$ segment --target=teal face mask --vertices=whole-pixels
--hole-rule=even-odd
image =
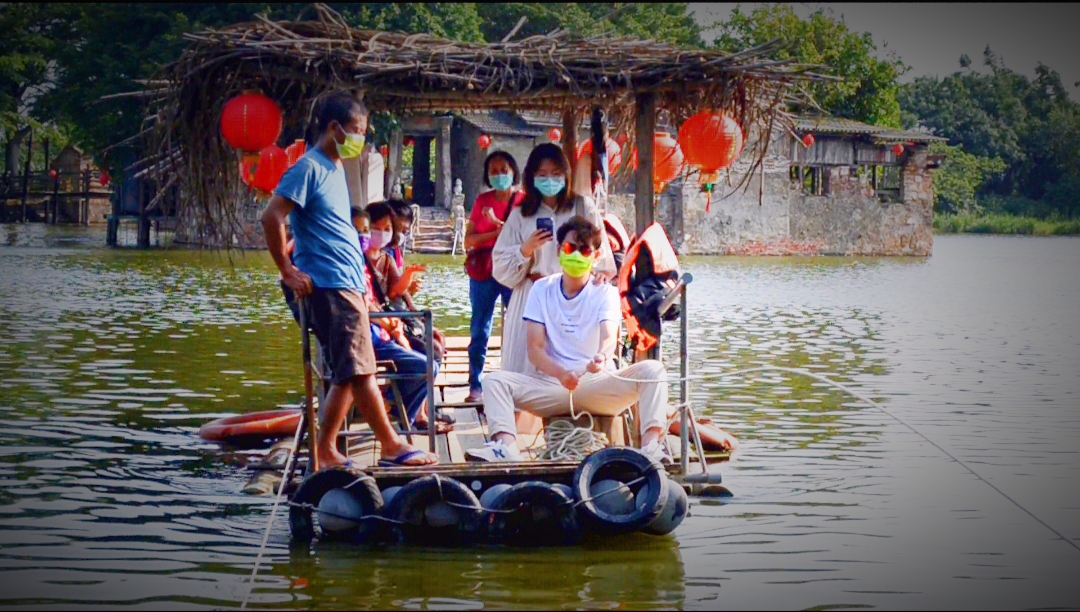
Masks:
[[[566,185],[566,181],[565,177],[559,176],[553,176],[549,177],[534,177],[534,185],[539,192],[545,197],[553,197],[565,189]]]
[[[494,189],[500,191],[508,191],[513,185],[513,174],[498,174],[494,175],[489,175],[489,182]]]

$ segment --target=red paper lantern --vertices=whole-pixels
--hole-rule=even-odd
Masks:
[[[742,151],[744,140],[742,129],[736,121],[725,113],[702,112],[689,117],[679,129],[678,142],[688,164],[696,168],[704,175],[714,175],[718,170],[730,166],[737,158]]]
[[[403,141],[404,146],[414,146],[415,142],[415,140],[411,137],[405,137]]]
[[[55,168],[50,168],[48,172],[48,174],[50,178],[55,180],[58,176],[58,170]]]
[[[810,147],[814,145],[815,141],[815,137],[810,133],[806,133],[802,138],[802,142],[806,147]]]
[[[104,187],[108,185],[111,179],[110,175],[108,173],[106,169],[102,169],[99,178],[99,183]]]
[[[253,169],[251,186],[263,194],[268,194],[274,190],[288,167],[286,151],[275,145],[271,145],[260,151],[258,160]]]
[[[487,149],[490,145],[492,141],[491,137],[486,134],[481,134],[478,138],[478,144],[481,149]]]
[[[685,155],[687,163],[699,170],[700,180],[707,195],[706,212],[710,210],[713,187],[719,177],[718,171],[731,165],[738,157],[744,145],[744,134],[738,123],[731,117],[725,113],[700,112],[688,118],[679,129],[678,142]]]
[[[665,132],[654,132],[653,171],[652,181],[655,193],[660,193],[666,185],[677,177],[681,172],[684,166],[684,156],[676,140]],[[637,169],[638,165],[637,149],[632,152],[631,162],[632,168]]]
[[[608,168],[609,174],[614,174],[622,162],[621,155],[622,148],[615,140],[608,138],[605,142],[605,146],[608,159]],[[591,138],[578,145],[577,154],[577,159],[580,159],[587,155],[591,155],[593,151],[592,140]]]
[[[271,145],[275,144],[281,133],[283,125],[283,118],[281,109],[273,100],[261,94],[253,92],[246,92],[228,101],[223,108],[220,122],[222,135],[231,146],[249,154],[254,154]]]
[[[892,148],[892,150],[896,156],[901,156],[904,151],[904,147],[902,144],[896,143]]]
[[[615,140],[621,147],[625,147],[627,142],[627,137],[625,133],[620,133],[615,136]]]
[[[379,146],[379,151],[382,156],[387,157],[389,152],[388,145],[383,145]]]
[[[298,139],[284,149],[287,157],[287,163],[289,167],[293,166],[306,152],[306,142],[302,139]]]
[[[549,139],[553,142],[560,141],[562,137],[562,133],[560,129],[556,127],[549,128],[548,135]]]

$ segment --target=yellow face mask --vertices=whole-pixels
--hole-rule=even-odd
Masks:
[[[338,143],[335,137],[335,144],[337,152],[340,158],[345,159],[349,159],[357,157],[361,154],[365,144],[365,138],[364,134],[354,134],[346,132],[339,126],[345,138],[345,143]]]
[[[559,254],[559,262],[564,272],[569,276],[573,278],[580,278],[588,274],[591,270],[593,261],[592,257],[587,257],[576,250],[568,254],[561,250]]]

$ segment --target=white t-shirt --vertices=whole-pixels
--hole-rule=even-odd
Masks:
[[[600,323],[604,321],[621,322],[620,304],[617,288],[609,284],[595,285],[591,280],[575,297],[568,299],[563,293],[561,284],[562,274],[555,274],[537,281],[533,284],[524,308],[523,319],[545,325],[547,335],[547,353],[562,367],[572,372],[582,373],[585,367],[600,350]]]

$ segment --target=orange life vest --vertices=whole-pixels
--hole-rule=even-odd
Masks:
[[[661,334],[661,318],[658,308],[666,293],[676,286],[679,275],[679,261],[662,226],[655,221],[630,243],[619,271],[618,283],[623,317],[627,327],[628,336],[639,351],[648,350],[656,345]],[[673,307],[667,314],[668,319],[674,318],[679,312]]]

